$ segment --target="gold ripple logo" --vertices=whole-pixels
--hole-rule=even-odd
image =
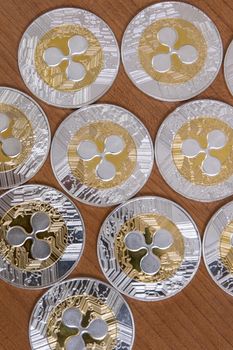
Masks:
[[[43,36],[37,45],[35,52],[35,63],[36,69],[41,78],[51,87],[57,90],[64,91],[76,91],[85,88],[94,82],[103,68],[104,60],[104,55],[100,43],[93,33],[87,29],[78,25],[63,25],[52,29]]]
[[[137,157],[136,145],[127,130],[115,123],[109,121],[89,123],[88,125],[81,128],[72,138],[68,147],[68,158],[70,167],[73,174],[81,183],[93,188],[110,188],[119,185],[128,179],[134,171],[136,165]]]
[[[184,254],[184,244],[182,236],[179,230],[175,224],[165,217],[155,214],[143,214],[134,217],[123,224],[115,240],[115,254],[122,269],[128,276],[135,280],[149,283],[156,282],[166,279],[174,275],[181,264]]]
[[[56,209],[50,206],[49,204],[41,202],[29,202],[21,205],[12,207],[9,211],[4,214],[0,222],[1,227],[0,236],[0,248],[3,258],[13,265],[22,270],[31,271],[40,270],[51,266],[62,256],[66,247],[67,235],[67,228],[63,219]]]
[[[174,162],[181,175],[189,181],[195,184],[202,185],[213,185],[218,184],[228,179],[233,173],[233,131],[231,127],[219,119],[206,117],[201,117],[189,121],[182,126],[178,131],[174,139],[172,146],[172,153]]]
[[[117,339],[117,321],[114,312],[105,304],[93,296],[79,295],[68,298],[57,306],[54,309],[49,316],[47,324],[47,335],[48,343],[52,345],[56,344],[56,349],[59,350],[84,349],[102,350],[103,349],[110,350],[115,348]]]
[[[33,130],[30,122],[24,114],[20,110],[13,106],[5,104],[0,104],[0,171],[6,171],[14,169],[19,165],[23,163],[30,153],[34,143]]]
[[[145,29],[140,39],[138,51],[141,64],[145,71],[155,80],[159,82],[173,84],[179,84],[187,82],[200,72],[204,65],[207,54],[207,46],[204,38],[201,32],[192,23],[182,19],[162,19],[153,23]]]

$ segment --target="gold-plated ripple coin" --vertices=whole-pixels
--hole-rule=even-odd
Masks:
[[[154,4],[144,9],[135,16],[129,24],[126,29],[123,37],[121,50],[123,63],[127,74],[134,84],[142,91],[152,97],[160,100],[173,101],[179,101],[186,100],[198,94],[209,86],[215,78],[220,68],[222,59],[222,42],[218,31],[216,27],[209,17],[194,6],[182,2],[166,1]]]
[[[206,267],[208,272],[216,284],[223,290],[227,293],[233,296],[232,280],[233,276],[233,202],[231,201],[222,207],[213,215],[208,224],[205,231],[203,241],[203,256]]]
[[[201,246],[199,234],[194,222],[186,212],[175,203],[165,199],[157,197],[137,197],[123,204],[114,210],[109,215],[104,222],[100,230],[97,246],[97,251],[100,265],[104,274],[111,284],[121,292],[135,299],[146,301],[150,301],[163,300],[176,294],[182,290],[191,280],[195,274],[198,268],[201,254],[200,250]]]
[[[81,278],[68,280],[56,285],[46,292],[37,303],[32,313],[29,328],[29,334],[31,349],[36,350],[39,346],[41,350],[55,349],[60,350],[88,349],[93,350],[132,350],[134,339],[134,322],[132,314],[128,305],[120,294],[114,289],[108,285],[100,281],[88,278]],[[45,326],[44,330],[40,327],[41,321]]]
[[[90,205],[103,206],[108,206],[120,203],[136,194],[145,183],[150,175],[153,164],[153,148],[150,136],[146,128],[133,114],[126,110],[115,105],[99,104],[87,107],[74,112],[66,119],[65,119],[57,130],[53,140],[51,151],[51,161],[54,173],[59,182],[66,191],[75,198]]]
[[[15,89],[4,87],[0,87],[0,189],[7,189],[24,183],[33,177],[43,165],[47,157],[50,145],[50,128],[47,118],[45,114],[38,104],[25,94]]]
[[[119,64],[119,51],[117,42],[113,33],[107,24],[99,17],[85,10],[76,8],[59,8],[46,13],[37,18],[27,29],[23,35],[19,46],[18,55],[18,62],[21,75],[28,88],[39,98],[48,103],[58,107],[71,108],[77,108],[93,102],[102,96],[111,86],[115,79],[118,72]]]
[[[76,266],[82,254],[85,238],[85,233],[84,226],[81,215],[78,210],[70,200],[62,193],[50,187],[39,185],[26,185],[24,186],[15,188],[3,194],[0,199],[0,278],[13,285],[24,288],[41,288],[49,286],[57,282],[66,277],[69,272]]]
[[[155,144],[155,155],[157,164],[162,175],[170,186],[175,190],[186,197],[196,200],[209,202],[227,197],[233,193],[233,108],[225,103],[213,100],[197,100],[185,104],[177,109],[168,116],[162,124],[158,132]]]

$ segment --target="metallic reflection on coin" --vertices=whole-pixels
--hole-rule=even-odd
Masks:
[[[144,9],[133,18],[126,29],[123,37],[121,50],[124,67],[127,74],[134,84],[142,91],[148,95],[156,99],[168,101],[179,101],[186,100],[197,95],[208,87],[214,80],[221,66],[223,49],[221,39],[218,30],[210,18],[205,14],[194,6],[181,2],[166,1],[154,4]]]
[[[138,197],[123,204],[114,210],[109,215],[104,222],[100,230],[97,246],[98,257],[100,265],[105,276],[113,286],[126,295],[139,300],[146,301],[154,301],[166,299],[180,292],[191,281],[197,270],[199,265],[201,254],[201,244],[199,234],[194,222],[188,214],[179,206],[175,203],[159,197]]]
[[[73,203],[62,193],[50,187],[39,185],[27,185],[15,188],[3,194],[0,198],[0,278],[14,286],[31,289],[47,287],[63,279],[71,272],[78,262],[82,254],[85,240],[85,231],[83,221],[80,213]]]
[[[115,37],[112,31],[106,23],[100,18],[94,14],[85,10],[76,8],[59,8],[46,13],[37,18],[27,29],[23,35],[19,46],[18,55],[18,62],[21,75],[27,87],[39,98],[47,103],[58,107],[71,108],[77,108],[95,101],[107,92],[113,83],[117,75],[120,61],[120,57],[118,45]]]
[[[224,64],[224,73],[225,81],[229,90],[232,96],[233,94],[233,62],[233,41],[232,41],[229,46],[225,55]]]
[[[57,130],[54,137],[51,150],[51,161],[54,173],[61,186],[73,197],[87,204],[99,206],[111,206],[122,202],[131,197],[139,191],[146,182],[151,172],[153,164],[153,146],[149,133],[143,124],[131,113],[127,110],[117,106],[108,104],[96,104],[98,105],[88,106],[74,112],[67,118],[63,121]]]
[[[46,115],[36,102],[24,93],[14,89],[6,87],[0,87],[0,189],[7,189],[24,183],[29,180],[37,173],[44,163],[48,154],[50,146],[50,127]]]
[[[114,289],[108,285],[98,280],[87,278],[80,278],[68,280],[56,285],[46,292],[37,303],[32,313],[29,328],[29,333],[30,343],[32,350],[38,349],[43,350],[53,349],[62,350],[96,349],[113,350],[131,350],[134,342],[134,322],[132,314],[128,305],[120,294]]]
[[[188,198],[205,202],[209,202],[222,199],[233,194],[233,107],[220,101],[207,100],[198,100],[187,103],[179,107],[166,118],[158,131],[155,143],[155,156],[158,167],[162,175],[169,185],[177,192]]]
[[[209,222],[207,226],[204,234],[203,243],[203,254],[204,260],[207,270],[215,283],[227,293],[233,296],[233,288],[232,284],[233,278],[233,262],[232,258],[233,246],[233,202],[229,202],[229,203],[220,208],[212,217]]]

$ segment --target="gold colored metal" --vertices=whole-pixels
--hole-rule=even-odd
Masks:
[[[233,273],[233,247],[231,241],[232,243],[233,227],[233,221],[231,221],[225,228],[222,233],[220,239],[220,245],[219,250],[220,248],[220,257],[224,265],[230,273]]]
[[[209,186],[224,182],[226,180],[233,174],[233,131],[231,127],[224,122],[218,119],[205,116],[200,116],[199,118],[191,120],[183,125],[178,131],[173,141],[172,148],[173,159],[181,175],[194,184]],[[219,174],[215,176],[209,176],[202,171],[201,165],[206,156],[204,152],[200,152],[197,156],[190,158],[183,155],[182,150],[182,145],[185,140],[190,139],[194,139],[199,142],[200,147],[206,149],[207,147],[207,134],[214,130],[220,130],[226,135],[227,139],[226,145],[220,149],[211,149],[209,152],[211,156],[215,157],[220,161],[222,166]]]
[[[77,307],[83,315],[83,320],[82,325],[86,327],[93,320],[97,318],[104,320],[106,323],[108,328],[108,332],[106,336],[103,340],[94,340],[87,334],[83,335],[87,350],[110,350],[115,349],[117,337],[117,322],[116,317],[112,310],[104,303],[100,300],[92,296],[84,295],[79,295],[77,296],[69,297],[54,308],[49,316],[47,324],[47,340],[52,349],[61,350],[65,349],[64,345],[67,338],[78,333],[77,329],[67,328],[61,321],[63,312],[68,308],[73,307]]]
[[[119,185],[130,177],[135,168],[137,159],[137,153],[136,146],[133,139],[127,131],[119,125],[109,121],[104,122],[100,121],[100,122],[91,123],[81,128],[72,138],[68,147],[68,159],[71,170],[74,176],[78,178],[81,183],[93,188],[105,189],[114,187]],[[106,181],[97,176],[96,169],[101,160],[100,155],[88,161],[83,160],[78,156],[77,149],[81,141],[86,141],[86,140],[94,142],[101,153],[104,151],[104,143],[107,137],[112,135],[121,136],[125,144],[123,151],[118,154],[106,154],[105,158],[116,167],[116,175],[112,180]]]
[[[62,256],[66,246],[67,236],[67,228],[63,219],[58,211],[47,203],[39,202],[29,202],[13,207],[0,219],[0,248],[3,258],[7,260],[10,264],[14,265],[18,268],[28,271],[42,270],[51,266]],[[50,244],[51,250],[51,254],[47,260],[37,260],[32,258],[30,251],[32,242],[28,239],[23,246],[15,247],[10,246],[6,240],[6,235],[10,227],[19,226],[23,227],[28,233],[32,233],[32,228],[30,224],[30,217],[37,212],[44,212],[48,214],[51,223],[47,232],[39,233],[37,234],[37,238],[46,240]]]
[[[30,122],[24,114],[24,113],[15,107],[14,106],[0,103],[0,112],[6,114],[10,119],[10,124],[8,129],[0,133],[2,139],[7,138],[14,137],[18,139],[21,143],[22,147],[22,152],[18,156],[14,157],[10,157],[4,154],[0,146],[0,172],[8,171],[14,169],[25,161],[29,155],[33,146],[34,142],[33,130]]]
[[[155,80],[163,83],[176,84],[184,83],[190,80],[203,68],[207,54],[207,46],[204,37],[198,28],[192,23],[182,19],[167,18],[159,20],[153,23],[145,29],[140,39],[138,51],[140,61],[145,71]],[[196,48],[198,55],[198,59],[193,64],[183,64],[180,60],[177,55],[171,55],[171,60],[172,64],[170,70],[162,73],[155,70],[152,65],[152,58],[158,54],[165,54],[169,53],[169,47],[159,42],[157,35],[161,29],[168,27],[176,30],[178,38],[173,48],[177,50],[186,45],[191,45]]]
[[[119,264],[124,272],[131,278],[135,280],[147,283],[158,282],[167,279],[176,273],[182,262],[184,254],[184,244],[182,235],[176,225],[166,217],[155,214],[141,214],[125,222],[122,226],[115,240],[115,255],[117,258]],[[152,242],[153,236],[159,229],[166,229],[172,234],[174,241],[170,248],[163,250],[156,248],[154,252],[161,262],[161,269],[154,275],[149,275],[143,272],[140,267],[140,262],[142,258],[146,253],[145,249],[135,252],[129,251],[126,247],[125,242],[125,238],[128,233],[132,231],[140,231],[149,245]]]
[[[62,25],[52,29],[43,36],[36,47],[35,54],[35,63],[36,69],[41,78],[51,87],[57,90],[66,91],[76,91],[84,88],[93,83],[96,79],[103,67],[104,61],[104,55],[100,43],[93,33],[86,28],[78,25]],[[68,62],[64,60],[58,66],[50,67],[47,65],[43,58],[45,50],[51,47],[55,47],[61,50],[64,55],[69,56],[68,40],[75,35],[79,35],[85,37],[89,45],[85,53],[71,56],[73,61],[83,64],[86,70],[86,74],[83,80],[76,82],[67,79],[66,73],[66,69],[68,65]]]

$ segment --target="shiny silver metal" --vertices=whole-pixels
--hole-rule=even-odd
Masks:
[[[163,198],[150,196],[146,197],[139,197],[132,199],[113,210],[105,220],[100,230],[97,245],[97,250],[99,262],[102,270],[105,276],[112,285],[118,290],[128,296],[141,301],[156,301],[163,300],[177,294],[189,284],[197,271],[200,262],[201,254],[201,243],[198,230],[192,219],[186,211],[174,202]],[[160,259],[161,252],[165,251],[175,244],[173,233],[162,227],[158,231],[152,224],[152,231],[154,231],[153,242],[149,245],[146,241],[146,235],[151,228],[147,225],[144,232],[134,232],[132,221],[138,222],[138,217],[143,218],[139,227],[144,227],[147,214],[170,221],[178,228],[182,243],[184,247],[182,252],[183,257],[179,266],[174,274],[169,277],[165,277],[170,269],[165,267],[171,263],[162,257],[165,268],[164,278],[161,278],[157,281],[148,281],[152,276],[155,280],[162,263]],[[125,232],[126,227],[130,230],[131,225],[133,232],[128,233],[125,237],[125,244],[127,249],[135,252],[144,251],[144,255],[139,257],[140,263],[140,269],[143,274],[140,280],[130,276],[131,272],[134,276],[138,275],[137,271],[130,266],[128,258],[125,254],[125,250],[121,249],[120,255],[127,267],[125,271],[120,266],[119,259],[116,255],[117,241],[122,242],[122,237],[118,236],[120,231]]]
[[[77,8],[60,8],[48,12],[42,15],[32,22],[23,35],[19,45],[18,54],[18,64],[21,75],[26,85],[32,93],[45,102],[52,105],[63,108],[77,108],[94,102],[106,93],[113,83],[117,75],[120,62],[120,55],[117,41],[110,27],[100,18],[91,12]],[[36,69],[35,64],[35,52],[38,42],[52,29],[64,25],[77,25],[93,33],[99,42],[103,51],[104,60],[103,61],[103,66],[96,80],[89,85],[79,90],[69,91],[58,90],[50,86],[41,78]],[[78,81],[82,80],[84,73],[82,64],[73,62],[72,57],[73,54],[82,54],[85,50],[86,45],[85,38],[77,36],[76,41],[79,47],[73,49],[72,43],[69,44],[70,50],[68,57],[60,52],[45,52],[44,57],[50,67],[56,67],[61,61],[68,60],[67,76],[74,81]]]
[[[26,185],[9,190],[0,197],[0,221],[1,227],[0,246],[6,248],[0,252],[0,278],[5,281],[17,287],[32,289],[46,288],[63,279],[75,268],[83,252],[85,241],[85,227],[80,212],[70,199],[56,189],[42,185]],[[24,250],[16,251],[21,247],[28,250],[30,260],[30,264],[27,269],[16,266],[16,262],[21,261],[27,256]],[[52,253],[54,248],[57,259],[47,266],[43,265]],[[24,228],[26,217],[30,217],[30,221],[32,230],[31,232]],[[41,263],[41,269],[33,267],[33,262]],[[14,247],[14,253],[7,254],[7,258],[4,254]],[[27,249],[25,243],[31,242],[31,246]],[[56,237],[56,241],[46,239],[50,237]],[[18,222],[17,227],[13,223],[15,218]],[[62,222],[61,228],[58,232],[60,219]],[[15,255],[16,253],[17,259],[11,260]],[[20,252],[25,255],[20,257]],[[42,232],[46,235],[41,237]]]
[[[209,274],[216,284],[223,290],[230,295],[233,296],[233,284],[232,286],[233,276],[232,269],[230,269],[230,265],[232,268],[232,251],[233,247],[232,236],[232,230],[229,228],[233,221],[233,202],[231,201],[225,205],[220,208],[211,218],[205,230],[203,241],[203,256],[205,265]],[[227,256],[223,257],[221,253],[224,249]],[[225,240],[223,240],[223,236],[225,233]],[[227,267],[226,261],[229,265]]]
[[[74,112],[61,123],[54,136],[51,148],[51,162],[54,174],[62,187],[66,191],[74,198],[84,203],[96,206],[109,206],[118,204],[126,200],[134,195],[139,191],[149,178],[153,164],[153,145],[148,131],[138,118],[127,110],[117,106],[108,104],[97,104],[92,106],[88,106]],[[135,166],[131,174],[121,183],[118,186],[108,187],[104,185],[120,173],[125,173],[125,169],[121,166],[117,174],[113,163],[106,159],[106,155],[117,155],[125,148],[125,142],[120,135],[110,135],[105,140],[104,149],[102,153],[98,150],[96,143],[88,140],[84,140],[76,145],[77,149],[76,157],[87,162],[98,156],[99,162],[96,167],[96,174],[103,184],[103,188],[97,188],[91,187],[81,182],[72,172],[69,163],[68,149],[70,142],[73,137],[81,128],[88,127],[98,122],[105,123],[111,122],[125,130],[135,144],[136,154]],[[96,140],[97,141],[102,138],[101,132]]]
[[[39,105],[29,96],[18,90],[6,87],[0,87],[0,104],[14,108],[20,111],[27,119],[33,131],[33,138],[32,147],[27,157],[19,164],[15,167],[6,171],[0,171],[0,189],[6,189],[23,184],[32,178],[40,169],[43,165],[48,155],[51,139],[50,127],[46,115]],[[23,144],[17,137],[13,137],[13,136],[6,138],[1,135],[11,126],[8,113],[4,113],[0,112],[0,142],[3,152],[8,156],[15,159],[19,156],[21,152],[24,152],[29,140],[24,140]],[[12,132],[17,133],[17,128]]]
[[[121,295],[114,289],[107,284],[98,280],[87,278],[78,278],[64,281],[54,286],[45,293],[37,303],[32,313],[29,326],[29,339],[32,350],[42,350],[55,349],[57,344],[55,340],[51,341],[47,335],[47,329],[50,329],[49,320],[54,320],[51,315],[54,309],[61,305],[62,311],[61,323],[73,331],[73,334],[66,339],[64,346],[65,350],[71,350],[86,349],[86,345],[90,349],[96,349],[96,345],[101,343],[102,349],[123,350],[131,350],[133,346],[135,330],[133,316],[128,305]],[[90,319],[86,326],[82,325],[83,318],[93,311],[95,305],[99,308],[108,309],[112,314],[111,320],[107,314],[98,315],[94,314],[94,319]],[[85,304],[85,311],[74,305],[76,297],[82,299]],[[114,344],[110,345],[110,338],[109,334],[116,326]],[[85,334],[92,338],[83,337]],[[67,301],[67,307],[63,306]],[[59,335],[59,328],[56,333]],[[74,334],[74,330],[77,330],[76,334]],[[107,343],[104,342],[107,338]]]
[[[232,96],[233,94],[233,73],[232,75],[233,69],[233,42],[232,40],[226,52],[224,62],[224,75],[225,81],[229,90]]]
[[[206,185],[197,182],[197,177],[194,176],[192,181],[184,177],[177,167],[174,161],[173,151],[175,147],[173,143],[178,131],[188,123],[199,119],[204,118],[222,123],[232,132],[233,128],[233,107],[225,103],[215,100],[197,100],[186,103],[174,110],[164,121],[161,125],[158,131],[155,142],[155,157],[157,165],[161,174],[166,181],[175,191],[184,196],[191,199],[204,202],[210,202],[228,197],[233,193],[233,174],[226,179],[219,178],[218,182],[212,184],[212,179],[220,174],[221,168],[223,165],[229,168],[229,175],[231,170],[231,166],[225,159],[217,158],[211,152],[223,149],[226,145],[230,151],[232,147],[228,145],[233,139],[228,137],[220,130],[214,130],[208,133],[203,127],[198,133],[207,139],[207,148],[201,148],[197,140],[189,139],[183,143],[183,153],[187,158],[191,158],[204,155],[204,160],[201,166],[201,171],[210,179],[210,183]]]
[[[197,95],[206,89],[213,82],[217,75],[221,66],[223,53],[222,41],[218,30],[213,22],[207,15],[197,8],[187,3],[176,1],[167,1],[154,4],[144,9],[133,18],[125,30],[122,42],[121,53],[123,63],[126,73],[135,86],[148,95],[156,99],[164,101],[181,101],[189,99]],[[207,56],[204,64],[200,71],[190,80],[183,83],[171,84],[157,81],[150,76],[144,69],[140,62],[138,52],[139,42],[143,33],[148,26],[157,21],[163,19],[173,19],[184,19],[193,24],[202,34],[205,40],[207,47]],[[171,28],[164,28],[161,32],[159,38],[161,44],[165,44],[169,49],[169,53],[167,57],[162,56],[160,61],[156,59],[152,59],[152,66],[162,73],[167,70],[170,65],[170,61],[171,55],[177,54],[182,62],[189,64],[195,61],[196,57],[195,48],[187,47],[187,52],[173,49],[173,43],[176,43],[173,39],[174,34],[167,31]]]

